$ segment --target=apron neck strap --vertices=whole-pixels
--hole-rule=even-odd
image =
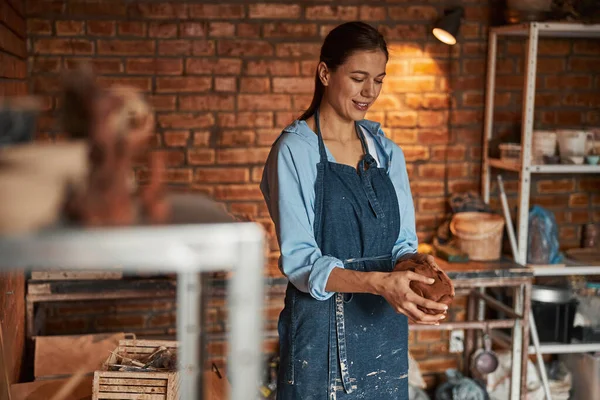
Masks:
[[[319,109],[317,109],[314,115],[316,131],[318,138],[319,149],[320,157],[320,161],[323,163],[327,162],[327,155],[320,127],[320,116]],[[368,165],[370,165],[375,161],[370,155],[362,129],[356,121],[355,123],[355,130],[360,140],[366,160]]]

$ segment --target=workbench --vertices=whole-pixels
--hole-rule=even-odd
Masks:
[[[512,350],[511,400],[526,399],[527,393],[526,384],[529,338],[529,312],[524,312],[530,309],[531,289],[533,278],[533,270],[508,260],[502,260],[491,262],[481,262],[451,263],[436,257],[436,262],[447,274],[453,282],[457,297],[468,295],[466,322],[444,322],[437,325],[422,325],[410,324],[410,331],[435,330],[465,330],[464,355],[464,369],[467,374],[470,369],[470,359],[476,348],[475,331],[512,328],[512,334],[508,339],[508,344]],[[513,305],[509,306],[491,297],[486,291],[492,288],[513,289]],[[494,309],[508,318],[500,319],[489,320],[485,318],[486,306]],[[507,342],[506,335],[498,334],[491,335],[494,340]]]

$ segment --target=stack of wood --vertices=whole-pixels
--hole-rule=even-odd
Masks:
[[[130,358],[127,354],[120,354],[113,352],[116,360],[110,360],[106,365],[108,371],[146,372],[173,372],[177,370],[177,355],[176,350],[168,348],[164,346],[159,346],[156,350],[146,357],[142,357],[139,359]]]

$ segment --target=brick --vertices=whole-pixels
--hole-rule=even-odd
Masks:
[[[452,81],[452,85],[456,88],[462,90],[477,90],[482,91],[482,87],[484,86],[485,82],[483,77],[477,76],[466,76],[464,77],[454,78]],[[523,81],[521,79],[518,87],[522,88]],[[444,82],[448,82],[446,78],[442,78]],[[499,76],[497,80],[502,81]],[[511,84],[513,83],[511,80]]]
[[[299,5],[277,4],[271,4],[261,3],[259,4],[251,4],[249,7],[249,17],[259,19],[298,19],[300,16],[301,9]]]
[[[148,29],[148,35],[153,38],[176,38],[178,34],[178,25],[174,23],[164,22],[150,22]]]
[[[82,332],[86,332],[88,328],[89,320],[85,318],[66,318],[64,319],[47,321],[45,324],[46,334],[51,335],[77,334],[81,334]]]
[[[446,202],[443,198],[439,199],[431,198],[421,198],[423,199],[418,199],[417,204],[418,202],[417,210],[420,212],[428,212],[441,213],[445,212],[446,208]],[[443,166],[436,166],[441,167],[442,171],[441,176],[437,179],[444,179]]]
[[[453,193],[458,193],[472,191],[477,191],[481,182],[477,179],[478,180],[454,180],[449,182],[449,190]]]
[[[25,79],[27,76],[27,63],[23,60],[8,54],[0,52],[0,77],[6,78],[17,79]]]
[[[417,332],[417,341],[420,342],[431,342],[440,341],[443,337],[444,336],[442,331],[436,330],[432,330],[430,331],[421,331]]]
[[[52,34],[52,26],[51,22],[47,20],[30,18],[27,21],[27,33],[31,35],[31,34],[38,35],[47,35]]]
[[[590,89],[592,84],[592,80],[591,76],[587,75],[564,75],[562,76],[547,76],[545,79],[545,83],[544,87],[547,89],[557,90],[574,89]]]
[[[547,40],[539,41],[538,46],[538,52],[540,56],[548,55],[559,56],[564,56],[569,54],[571,50],[571,41],[564,39],[551,39]]]
[[[192,54],[193,42],[189,40],[158,40],[158,54],[165,56],[173,56],[177,55],[182,56],[188,56]]]
[[[326,20],[345,21],[349,21],[357,19],[358,15],[358,8],[354,6],[336,6],[320,5],[318,6],[310,6],[306,8],[306,18],[309,20]]]
[[[268,110],[270,111],[287,110],[291,109],[291,98],[289,95],[277,94],[263,94],[259,95],[241,94],[238,97],[238,110],[246,111],[257,110]]]
[[[212,79],[209,77],[160,77],[156,79],[156,91],[160,93],[161,92],[204,92],[210,90],[212,86]]]
[[[240,83],[240,92],[245,93],[266,93],[270,92],[271,88],[270,78],[259,78],[255,77],[251,78],[245,77],[246,78],[241,78]]]
[[[56,21],[55,24],[56,34],[60,36],[71,36],[82,35],[84,32],[84,21],[72,21],[66,20],[68,21]]]
[[[417,124],[420,127],[438,127],[442,125],[446,125],[448,118],[448,113],[444,111],[420,111],[418,115]]]
[[[387,18],[387,14],[386,7],[376,6],[363,6],[365,5],[359,7],[359,19],[363,21],[382,21]]]
[[[587,177],[585,178],[581,178],[579,181],[579,190],[589,192],[597,192],[600,187],[600,178],[594,177]]]
[[[568,63],[569,67],[569,71],[578,72],[591,73],[595,73],[598,69],[598,61],[599,61],[598,57],[589,57],[585,58],[581,57],[571,57]]]
[[[258,214],[258,209],[257,204],[244,202],[245,203],[239,202],[241,203],[230,203],[229,208],[230,212],[237,215],[254,216]]]
[[[289,93],[293,94],[298,93],[311,94],[314,92],[314,88],[315,82],[314,78],[302,78],[298,77],[290,78],[275,77],[273,80],[273,93]]]
[[[165,161],[165,164],[169,167],[178,166],[182,165],[185,161],[185,156],[183,151],[175,150],[163,150],[155,152],[162,155]]]
[[[252,130],[245,129],[247,130],[224,130],[219,132],[218,137],[218,145],[222,147],[232,147],[251,146],[256,140],[256,133]]]
[[[91,41],[83,39],[64,39],[52,38],[50,39],[34,39],[34,50],[36,53],[49,54],[91,54],[93,51],[93,44]]]
[[[553,180],[545,180],[537,182],[537,189],[538,193],[550,193],[573,192],[575,189],[575,182],[571,179],[557,179]]]
[[[235,92],[237,89],[237,82],[236,78],[232,77],[215,77],[215,86],[214,88],[216,92]]]
[[[98,17],[125,17],[127,10],[125,4],[116,2],[106,2],[98,0],[77,0],[73,1],[70,1],[68,11],[71,16],[88,16],[92,15]]]
[[[236,27],[236,36],[244,38],[259,38],[261,34],[261,25],[252,23],[238,23]]]
[[[462,145],[457,145],[449,146],[444,145],[440,146],[432,146],[431,151],[431,161],[464,161],[466,156],[466,148]]]
[[[189,11],[191,18],[198,19],[241,19],[245,17],[244,5],[228,4],[192,4]]]
[[[229,149],[222,149],[217,151],[217,164],[263,164],[267,158],[270,148],[252,148],[236,149],[233,148]]]
[[[593,40],[578,40],[573,42],[573,53],[581,55],[592,55],[597,56],[600,52],[600,42]]]
[[[465,59],[461,61],[462,67],[462,73],[471,75],[482,75],[486,74],[486,61],[482,59]]]
[[[417,139],[417,131],[414,129],[391,129],[386,132],[387,136],[391,138],[395,143],[400,144],[409,144],[416,143]]]
[[[191,136],[189,131],[167,131],[163,133],[163,139],[166,146],[171,147],[186,147],[190,140],[190,136]]]
[[[379,30],[382,35],[388,40],[392,40],[397,39],[403,40],[426,39],[427,35],[427,31],[424,25],[399,24],[390,26],[384,25],[379,26]]]
[[[87,34],[94,36],[114,36],[116,30],[114,22],[108,21],[87,21]]]
[[[147,24],[144,22],[126,21],[128,22],[119,22],[118,27],[118,34],[121,36],[142,37],[146,36],[148,29]]]
[[[275,46],[275,50],[276,56],[281,58],[292,57],[298,58],[313,57],[319,57],[321,46],[319,43],[277,43]]]
[[[115,74],[120,73],[124,71],[123,65],[121,60],[117,58],[65,58],[64,64],[67,69],[74,69],[78,67],[83,63],[91,65],[96,72],[100,74]]]
[[[97,43],[98,48],[97,50],[99,55],[153,55],[155,51],[155,45],[154,41],[146,40],[98,40]]]
[[[586,210],[573,210],[575,211],[571,211],[571,223],[578,224],[586,224],[590,222],[591,220],[591,214]]]
[[[188,149],[187,154],[187,158],[188,164],[193,165],[207,165],[214,164],[215,160],[215,152],[213,149],[209,149],[191,148],[193,149]]]
[[[451,123],[456,126],[473,124],[476,123],[481,123],[483,119],[483,111],[479,110],[454,110],[451,115]]]
[[[548,106],[559,105],[561,104],[561,100],[564,105],[585,107],[587,106],[596,107],[600,107],[600,93],[592,92],[577,92],[575,93],[570,93],[566,94],[560,93],[554,94],[553,102],[551,104],[547,104]],[[538,105],[537,98],[536,99],[536,106]]]
[[[425,161],[429,159],[429,150],[427,147],[418,145],[406,145],[401,147],[403,151],[406,161],[406,162]]]
[[[159,95],[154,94],[146,97],[151,105],[155,110],[162,111],[174,110],[176,107],[176,96],[172,95]]]
[[[389,15],[392,20],[411,21],[418,21],[429,22],[436,19],[439,15],[438,16],[438,11],[435,7],[431,6],[393,6],[388,8]]]
[[[537,74],[555,74],[560,73],[565,71],[565,61],[562,57],[560,58],[551,58],[545,57],[547,58],[540,59],[537,64]]]
[[[208,25],[204,23],[194,22],[185,22],[180,24],[181,37],[206,37],[207,35]]]
[[[215,54],[215,42],[207,40],[195,40],[192,44],[192,54],[195,56],[210,56]]]
[[[210,95],[180,96],[179,102],[179,109],[186,111],[224,111],[233,110],[235,105],[235,98],[233,95],[217,94],[212,94]]]
[[[97,78],[98,84],[104,87],[119,86],[130,86],[138,89],[142,91],[149,92],[152,87],[152,82],[150,77],[145,78],[137,77],[115,77],[101,76]]]
[[[193,132],[193,147],[209,147],[210,143],[211,136],[211,132],[209,131],[197,131]]]
[[[252,60],[247,62],[244,72],[247,75],[262,75],[285,76],[295,76],[299,75],[300,70],[298,61],[274,60]]]
[[[292,108],[298,110],[304,111],[308,108],[312,101],[313,95],[296,95],[292,96]]]
[[[246,168],[216,167],[214,168],[197,168],[194,177],[194,181],[200,183],[243,183],[249,181],[249,170]]]
[[[386,92],[391,93],[403,93],[416,92],[431,91],[435,89],[435,77],[423,76],[416,77],[386,77]]]
[[[263,36],[266,38],[302,38],[313,37],[317,35],[317,28],[316,24],[308,23],[283,23],[269,23],[263,25]]]
[[[418,137],[417,139],[419,143],[434,144],[443,144],[449,142],[449,132],[446,126],[443,127],[430,129],[420,129],[418,132]]]
[[[226,128],[272,128],[274,120],[272,112],[266,112],[260,111],[258,112],[248,112],[226,113],[219,113],[218,118],[218,126]]]
[[[145,75],[181,75],[183,72],[183,63],[181,59],[167,58],[133,58],[127,60],[126,67],[127,73]]]
[[[400,127],[404,128],[411,127],[415,127],[417,123],[418,113],[414,111],[391,111],[387,113],[385,125],[391,127]]]
[[[42,14],[46,17],[50,14],[66,14],[67,8],[67,3],[61,0],[54,0],[38,1],[28,0],[26,2],[27,14],[31,15]]]
[[[234,58],[220,58],[216,59],[198,58],[190,58],[186,60],[186,74],[209,75],[238,75],[241,73],[242,65],[242,61]]]
[[[235,184],[231,184],[229,185],[220,185],[215,187],[214,196],[216,200],[224,201],[233,200],[238,200],[242,199],[247,200],[262,200],[263,198],[262,193],[258,185],[252,184],[243,185]]]
[[[143,3],[137,2],[133,4],[129,4],[127,12],[130,17],[150,19],[185,19],[188,15],[188,4],[183,4],[171,3],[167,2],[161,3]]]
[[[219,40],[217,47],[219,55],[230,56],[271,56],[273,53],[273,47],[269,42],[256,40]]]
[[[176,129],[183,129],[204,128],[214,125],[214,117],[208,113],[162,113],[157,116],[158,123],[161,128]]]
[[[370,110],[375,111],[384,111],[398,109],[401,107],[401,102],[398,96],[394,95],[381,94],[377,99],[375,103],[371,106]],[[312,98],[312,94],[310,97]],[[314,79],[311,80],[314,81]]]
[[[224,22],[210,22],[208,32],[209,32],[209,36],[214,37],[231,37],[235,36],[236,25],[234,23]]]
[[[26,81],[4,80],[0,80],[0,92],[5,96],[11,96],[24,95],[28,93],[28,84]]]

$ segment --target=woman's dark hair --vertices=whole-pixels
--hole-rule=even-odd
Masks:
[[[334,71],[340,66],[354,53],[358,51],[368,51],[381,50],[385,55],[387,60],[389,55],[384,37],[371,25],[357,21],[344,23],[336,27],[327,35],[321,48],[320,58],[319,62],[324,62],[330,70]],[[312,116],[319,107],[324,93],[325,88],[320,79],[317,71],[315,77],[315,86],[314,95],[311,104],[299,119],[305,120]]]

